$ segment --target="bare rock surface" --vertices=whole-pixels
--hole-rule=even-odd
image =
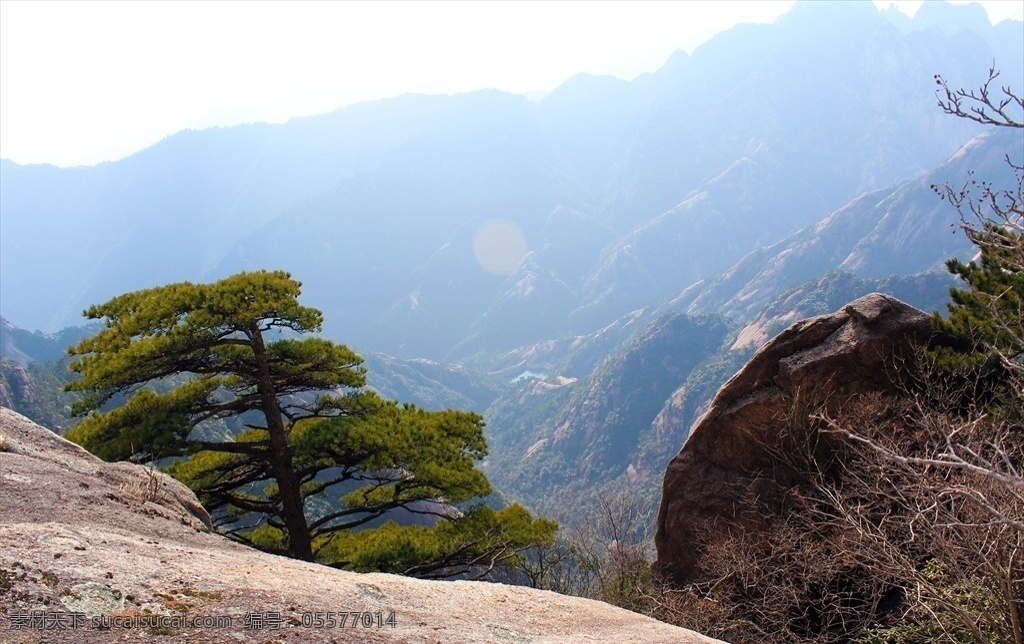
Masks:
[[[137,465],[102,462],[84,450],[8,409],[0,409],[0,642],[285,642],[711,642],[716,640],[602,603],[526,588],[479,582],[433,582],[382,574],[352,573],[254,551],[209,531],[209,517],[190,490],[165,475]]]
[[[930,336],[929,316],[891,296],[875,293],[861,297],[834,313],[797,322],[763,346],[738,373],[719,390],[706,414],[696,422],[683,448],[667,467],[656,535],[657,558],[655,569],[676,583],[685,583],[700,578],[700,540],[713,542],[717,534],[731,528],[756,529],[762,518],[746,499],[771,497],[793,483],[772,451],[788,449],[782,432],[793,409],[835,404],[867,391],[884,391],[893,388],[888,373],[897,357]]]

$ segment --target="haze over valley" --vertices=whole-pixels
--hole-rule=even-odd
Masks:
[[[994,60],[1004,83],[1019,84],[1024,57],[1019,23],[987,24],[977,7],[926,3],[913,19],[863,3],[799,3],[773,24],[735,26],[689,54],[677,51],[660,70],[629,81],[578,74],[538,102],[495,90],[443,96],[414,95],[357,105],[285,123],[182,132],[121,161],[73,169],[3,163],[0,302],[5,320],[19,328],[52,332],[82,323],[81,310],[125,291],[184,280],[209,281],[243,270],[284,268],[304,283],[303,300],[325,311],[325,333],[363,352],[455,364],[507,380],[528,370],[583,381],[663,313],[722,315],[722,328],[740,329],[788,290],[838,270],[850,296],[885,288],[928,310],[941,307],[948,282],[942,263],[951,256],[966,257],[971,245],[955,230],[956,214],[928,188],[933,183],[959,180],[971,169],[993,180],[1011,179],[1002,158],[1021,149],[1019,132],[992,132],[936,110],[933,74],[942,74],[952,85],[977,86]],[[629,432],[648,426],[661,403],[654,403]],[[497,437],[504,428],[492,417],[490,429]],[[489,400],[469,397],[482,413]],[[744,339],[768,340],[764,329]]]

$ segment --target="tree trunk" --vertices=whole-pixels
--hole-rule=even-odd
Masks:
[[[271,451],[270,458],[270,466],[277,483],[282,505],[282,518],[288,533],[288,550],[291,557],[308,561],[313,561],[311,541],[300,490],[299,480],[293,468],[290,448],[284,426],[279,402],[272,381],[265,347],[261,331],[254,325],[249,331],[253,351],[257,369],[257,383],[267,424]]]

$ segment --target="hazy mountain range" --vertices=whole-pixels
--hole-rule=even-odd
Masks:
[[[82,323],[81,310],[125,291],[185,280],[205,281],[256,268],[286,269],[304,283],[303,302],[325,311],[327,335],[368,354],[372,384],[386,393],[428,405],[470,407],[487,413],[492,451],[487,472],[500,487],[529,501],[560,486],[571,495],[618,481],[651,490],[704,402],[754,348],[795,317],[828,311],[865,292],[882,289],[928,310],[941,307],[951,280],[941,271],[944,259],[973,252],[956,225],[957,213],[930,190],[933,183],[962,183],[970,170],[998,184],[1010,180],[1004,156],[1024,157],[1021,132],[995,132],[943,114],[935,105],[935,73],[955,87],[977,87],[995,61],[1002,82],[1018,90],[1024,86],[1024,29],[1020,23],[989,24],[979,6],[925,2],[913,20],[866,2],[799,2],[773,25],[739,25],[688,54],[676,52],[659,71],[628,81],[580,74],[537,102],[491,90],[451,96],[404,96],[285,123],[181,132],[124,160],[81,168],[0,164],[0,314],[17,327],[52,332]],[[509,272],[487,271],[477,258],[489,252],[526,253]]]

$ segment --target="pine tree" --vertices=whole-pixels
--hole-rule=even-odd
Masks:
[[[321,331],[322,313],[298,303],[301,285],[285,272],[245,272],[211,284],[181,283],[124,294],[84,312],[87,317],[105,320],[106,328],[70,349],[72,370],[82,376],[67,387],[86,394],[73,411],[86,417],[67,436],[103,458],[154,461],[174,457],[167,471],[192,487],[229,536],[258,547],[311,561],[333,537],[364,525],[399,508],[458,524],[463,515],[453,506],[490,493],[490,484],[473,462],[487,454],[482,418],[475,413],[450,410],[431,412],[385,400],[366,389],[362,359],[346,347],[321,338],[294,336]],[[508,551],[550,538],[555,524],[530,518],[525,532],[520,519],[515,525],[498,524],[489,550],[478,542],[483,554]],[[446,562],[460,559],[445,552]]]
[[[1024,258],[1021,254],[1024,247],[1024,238],[1020,233],[988,222],[980,229],[967,232],[979,250],[979,259],[966,263],[954,258],[946,263],[949,271],[962,279],[968,288],[952,288],[949,319],[936,319],[935,324],[937,329],[966,340],[972,353],[982,358],[1003,358],[1011,362],[1019,362],[1024,354],[1024,335],[1022,325],[1024,318]]]

